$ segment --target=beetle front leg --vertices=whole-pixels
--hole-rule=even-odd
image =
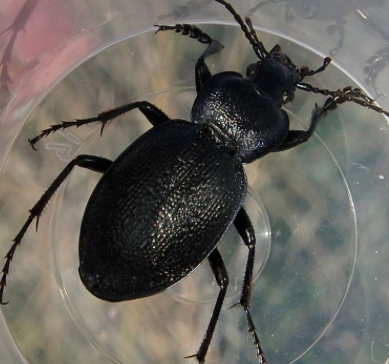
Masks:
[[[104,158],[87,155],[80,155],[69,163],[65,168],[53,182],[35,205],[30,211],[30,215],[20,231],[15,238],[11,247],[5,257],[6,261],[2,271],[3,275],[0,281],[0,304],[7,304],[8,302],[4,302],[3,299],[4,290],[6,286],[6,280],[9,273],[9,268],[16,249],[33,220],[36,218],[36,231],[38,228],[39,218],[49,201],[60,186],[65,180],[75,166],[83,167],[96,172],[104,173],[111,165],[112,161]]]
[[[234,224],[245,245],[247,246],[249,250],[243,286],[240,299],[238,303],[242,306],[246,316],[248,327],[248,331],[252,334],[257,351],[257,356],[259,359],[260,364],[264,364],[267,363],[257,335],[255,326],[250,313],[249,309],[251,294],[253,273],[255,258],[255,248],[256,242],[255,231],[249,217],[243,207],[242,207],[238,213],[234,221]]]
[[[196,358],[200,364],[204,363],[206,354],[208,350],[215,328],[216,324],[218,320],[229,282],[228,274],[225,267],[223,260],[217,248],[215,248],[208,258],[211,267],[216,279],[217,284],[220,288],[216,303],[211,319],[204,337],[199,349],[196,354],[185,357],[188,358],[196,357]]]
[[[74,126],[77,127],[96,122],[102,122],[101,135],[106,124],[124,114],[132,110],[137,108],[150,122],[154,126],[160,125],[170,120],[169,117],[156,106],[146,101],[140,101],[123,105],[116,108],[99,113],[96,117],[85,119],[77,119],[73,121],[63,121],[61,124],[53,125],[46,129],[42,130],[41,134],[33,138],[28,140],[33,149],[35,149],[34,145],[41,139],[58,130]]]
[[[198,93],[202,86],[212,75],[208,67],[205,62],[205,59],[221,50],[224,46],[217,41],[218,40],[213,39],[199,28],[197,26],[188,24],[177,24],[173,25],[156,25],[157,29],[156,34],[160,31],[173,30],[176,32],[189,37],[195,39],[201,43],[208,44],[208,46],[205,51],[201,54],[196,63],[195,68],[195,74],[196,90]]]
[[[305,142],[312,136],[318,125],[323,118],[329,111],[334,110],[340,105],[348,102],[352,102],[382,114],[389,117],[389,111],[383,109],[374,104],[374,100],[362,92],[361,89],[348,86],[340,90],[335,91],[326,89],[320,89],[309,84],[300,82],[296,86],[300,89],[309,92],[330,96],[324,103],[323,107],[319,107],[316,105],[313,111],[310,125],[307,131],[299,130],[291,130],[282,144],[275,151],[275,152],[287,150]]]
[[[316,106],[312,113],[311,123],[308,130],[290,130],[287,135],[284,141],[274,152],[284,151],[292,148],[305,142],[312,136],[318,125],[326,113],[324,109]]]

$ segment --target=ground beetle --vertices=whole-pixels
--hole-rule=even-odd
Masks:
[[[257,35],[249,18],[243,21],[230,4],[223,0],[214,0],[227,8],[237,21],[259,60],[247,67],[246,78],[236,72],[224,72],[212,75],[204,59],[221,50],[222,45],[197,27],[189,24],[157,25],[157,32],[171,30],[191,37],[208,46],[195,64],[195,81],[198,94],[191,111],[191,121],[171,119],[155,106],[145,101],[135,102],[101,113],[97,117],[66,122],[51,126],[29,141],[32,147],[42,138],[60,129],[100,122],[102,132],[107,123],[130,110],[139,109],[154,127],[129,146],[115,161],[90,155],[79,155],[67,165],[32,209],[26,222],[16,237],[7,255],[0,284],[0,302],[6,305],[3,296],[11,260],[26,231],[35,218],[37,223],[41,214],[50,199],[75,166],[86,168],[103,174],[88,203],[82,222],[79,245],[79,274],[84,285],[94,295],[106,301],[124,301],[154,295],[167,289],[183,279],[207,258],[220,289],[211,319],[200,347],[194,356],[200,364],[204,362],[221,309],[229,281],[227,272],[217,246],[232,222],[249,250],[243,286],[238,304],[243,307],[260,362],[266,363],[249,309],[255,250],[255,238],[254,229],[247,214],[242,206],[247,186],[243,164],[249,163],[270,153],[287,150],[307,141],[312,135],[325,114],[348,100],[389,116],[388,112],[373,104],[373,100],[357,88],[349,87],[334,91],[314,87],[302,80],[325,70],[331,59],[325,58],[322,66],[315,70],[310,70],[306,67],[297,68],[277,44],[268,52]],[[308,130],[289,130],[289,117],[282,107],[293,100],[296,88],[329,96],[322,107],[315,106]]]

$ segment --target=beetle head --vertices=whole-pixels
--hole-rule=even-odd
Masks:
[[[300,81],[300,72],[287,55],[279,51],[280,47],[277,47],[265,56],[267,57],[255,63],[248,65],[246,72],[246,77],[256,85],[260,91],[264,92],[274,99],[279,107],[294,100],[295,85]]]

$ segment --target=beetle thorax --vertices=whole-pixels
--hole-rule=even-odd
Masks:
[[[276,104],[272,98],[255,87],[254,83],[235,72],[222,72],[210,78],[201,89],[197,97],[192,110],[192,122],[200,124],[205,124],[216,130],[221,143],[225,135],[224,141],[234,147],[237,152],[242,163],[249,163],[263,156],[278,147],[285,138],[289,128],[288,117]]]

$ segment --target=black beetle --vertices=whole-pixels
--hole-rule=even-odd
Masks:
[[[389,116],[388,112],[373,104],[373,100],[357,88],[349,87],[334,91],[314,87],[302,80],[325,70],[331,59],[325,58],[322,66],[315,70],[310,70],[306,67],[297,68],[277,44],[268,52],[257,35],[248,17],[244,22],[231,5],[223,0],[214,0],[226,7],[237,21],[259,60],[247,66],[246,78],[236,72],[224,72],[212,75],[204,59],[222,49],[221,44],[195,26],[187,24],[157,25],[159,31],[172,30],[195,39],[208,46],[195,64],[195,81],[198,94],[191,111],[191,121],[171,119],[155,106],[145,101],[130,103],[102,113],[96,117],[65,122],[51,126],[36,137],[28,140],[32,147],[42,138],[60,129],[97,122],[102,124],[101,133],[109,121],[136,108],[140,110],[154,127],[132,144],[114,161],[90,155],[80,155],[68,164],[32,209],[26,222],[16,237],[7,255],[0,284],[0,302],[6,305],[3,296],[11,260],[26,231],[35,218],[38,226],[40,216],[50,199],[75,166],[86,168],[103,174],[88,203],[82,222],[79,246],[79,274],[84,285],[93,294],[101,299],[114,302],[145,297],[164,291],[180,281],[194,270],[207,258],[220,288],[215,307],[203,340],[195,355],[199,363],[204,362],[221,309],[229,281],[227,272],[217,246],[232,222],[249,250],[243,286],[238,304],[243,307],[260,362],[266,362],[249,310],[251,288],[256,244],[254,229],[247,214],[242,206],[247,186],[243,164],[249,163],[270,153],[290,149],[308,140],[326,113],[348,100]],[[308,130],[290,130],[288,114],[281,107],[293,100],[296,88],[329,96],[323,106],[314,108]]]

